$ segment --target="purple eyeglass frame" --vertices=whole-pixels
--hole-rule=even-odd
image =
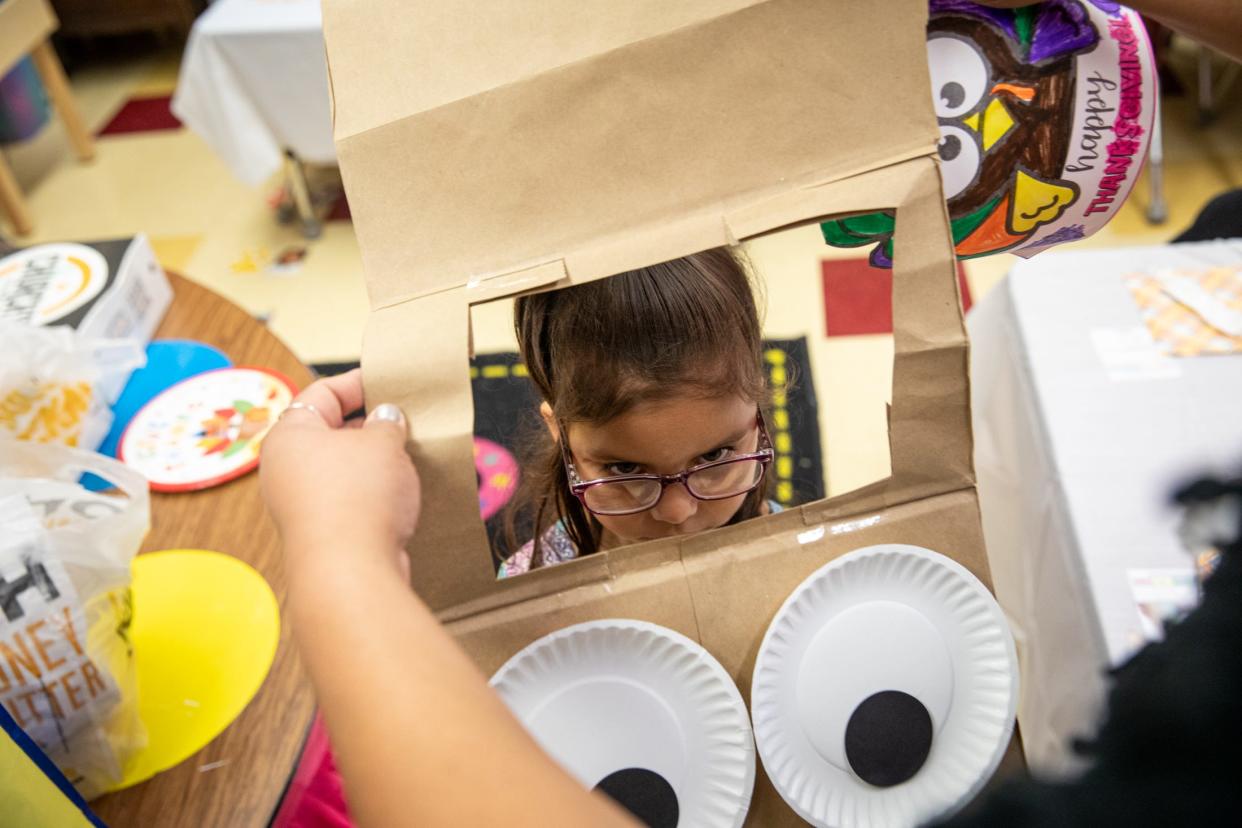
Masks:
[[[753,491],[763,483],[768,467],[774,458],[774,450],[762,411],[758,410],[756,417],[756,423],[759,429],[759,442],[757,451],[721,460],[704,463],[688,468],[674,474],[633,474],[583,481],[576,470],[567,442],[567,431],[563,422],[559,423],[561,438],[558,442],[568,477],[570,491],[588,512],[608,516],[621,516],[641,513],[655,507],[663,496],[663,490],[671,485],[683,484],[690,495],[699,501],[715,501],[733,498]],[[661,493],[650,506],[623,512],[597,512],[586,503],[586,491],[597,486],[628,481],[653,481],[661,483]],[[753,485],[741,492],[713,497],[700,496],[685,485],[689,476],[705,469],[748,461],[759,461],[763,470]]]

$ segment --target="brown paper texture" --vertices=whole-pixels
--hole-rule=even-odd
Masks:
[[[409,549],[415,587],[489,676],[520,649],[547,633],[581,621],[620,616],[662,624],[702,643],[724,666],[747,699],[756,650],[774,613],[802,579],[844,552],[878,543],[911,543],[949,555],[990,585],[972,469],[967,350],[949,228],[935,156],[938,133],[926,74],[926,0],[887,2],[882,14],[863,0],[696,0],[676,3],[552,0],[541,4],[325,0],[324,19],[340,161],[361,245],[372,307],[362,361],[368,399],[396,402],[406,412],[424,499],[420,528]],[[497,582],[478,506],[472,451],[473,408],[467,369],[470,304],[576,284],[830,216],[878,209],[896,209],[894,289],[895,357],[890,425],[892,476],[859,491],[711,532],[630,546]],[[748,826],[801,825],[770,786],[760,767]]]
[[[939,136],[930,108],[924,40],[925,4],[906,0],[889,3],[881,15],[869,3],[804,0],[591,2],[407,2],[403,0],[328,0],[323,11],[338,150],[356,224],[374,307],[559,258],[617,235],[634,254],[640,237],[672,220],[717,225],[724,210],[927,153]]]

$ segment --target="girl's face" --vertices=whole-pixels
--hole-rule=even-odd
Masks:
[[[642,473],[674,474],[695,465],[755,451],[759,440],[756,403],[732,396],[710,398],[678,397],[639,405],[599,426],[574,422],[567,426],[570,447],[579,477],[585,481],[612,476]],[[607,534],[602,545],[606,546],[695,533],[725,525],[743,504],[746,494],[720,501],[702,501],[693,497],[681,483],[665,487],[658,503],[646,512],[620,516],[595,515]],[[541,410],[554,439],[559,429],[546,403]]]

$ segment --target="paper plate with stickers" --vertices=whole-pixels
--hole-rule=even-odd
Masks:
[[[1018,9],[994,9],[963,0],[931,0],[927,47],[934,104],[940,127],[939,155],[956,252],[963,259],[1003,252],[1029,257],[1053,245],[1085,238],[1103,227],[1119,209],[1136,181],[1148,148],[1155,114],[1157,81],[1150,42],[1139,14],[1108,0],[1052,0]],[[891,267],[893,214],[871,213],[822,224],[827,244],[842,247],[870,247],[872,265]]]
[[[296,389],[286,377],[264,368],[238,367],[210,371],[188,378],[156,396],[136,414],[122,436],[118,448],[118,458],[148,477],[152,490],[170,492],[194,491],[227,482],[256,468],[262,438],[293,399]]]
[[[753,741],[747,710],[736,686],[720,664],[697,643],[663,626],[633,620],[613,619],[577,624],[543,637],[512,657],[492,678],[492,685],[545,750],[587,787],[603,791],[652,828],[693,825],[708,828],[737,828],[743,824],[750,802],[755,774]]]
[[[768,628],[756,660],[752,689],[752,708],[755,737],[764,766],[778,792],[799,815],[816,826],[904,826],[922,823],[957,810],[976,794],[997,767],[1012,735],[1018,694],[1018,674],[1015,647],[1003,613],[987,589],[959,563],[922,547],[892,544],[868,547],[846,554],[816,571],[791,594]]]

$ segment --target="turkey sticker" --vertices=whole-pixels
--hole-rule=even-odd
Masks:
[[[1149,41],[1137,14],[1105,0],[1055,0],[1015,10],[993,9],[962,0],[932,0],[927,43],[932,95],[940,132],[938,152],[956,252],[963,260],[1005,251],[1028,257],[1052,245],[1084,238],[1102,227],[1120,207],[1138,175],[1147,148],[1154,114],[1155,76]],[[824,239],[831,245],[845,247],[873,245],[870,262],[877,267],[891,267],[893,214],[875,213],[823,223]]]
[[[0,320],[32,325],[48,325],[61,321],[96,298],[105,287],[109,275],[108,263],[96,249],[79,244],[59,243],[43,245],[19,251],[0,260]]]

